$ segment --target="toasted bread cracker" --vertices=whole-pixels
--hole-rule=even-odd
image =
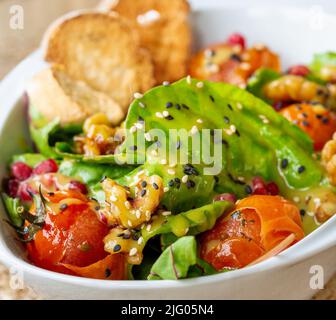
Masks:
[[[99,5],[99,10],[112,10],[127,18],[133,22],[133,28],[139,31],[142,46],[150,51],[154,62],[155,70],[155,77],[159,83],[166,81],[174,82],[186,75],[188,61],[190,57],[191,41],[191,29],[188,20],[190,9],[187,0],[105,0]]]
[[[75,80],[85,82],[93,89],[107,94],[120,105],[126,112],[135,92],[144,92],[154,85],[153,66],[150,56],[141,49],[139,43],[139,37],[136,31],[132,30],[126,20],[115,14],[108,14],[100,12],[82,12],[75,15],[68,15],[52,26],[44,40],[46,44],[46,60],[51,63],[61,65],[69,76]]]
[[[30,104],[47,120],[59,119],[62,125],[77,123],[81,123],[90,115],[100,112],[104,112],[108,117],[112,124],[116,125],[120,123],[124,116],[124,111],[110,96],[92,89],[85,83],[81,81],[75,81],[72,79],[59,68],[54,67],[53,69],[46,69],[37,74],[28,84],[27,88]]]

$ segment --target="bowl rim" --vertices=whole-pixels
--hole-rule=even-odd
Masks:
[[[64,283],[104,289],[122,289],[143,290],[144,288],[153,289],[163,289],[195,286],[208,284],[240,278],[247,277],[260,272],[265,272],[292,265],[309,258],[336,245],[336,237],[331,236],[336,233],[336,214],[316,230],[299,242],[278,255],[260,263],[252,266],[230,272],[188,279],[174,280],[154,280],[150,281],[146,280],[124,280],[120,281],[116,280],[111,281],[83,278],[59,273],[40,268],[14,255],[14,254],[6,244],[2,234],[0,234],[0,261],[9,267],[17,267],[31,275]],[[0,96],[4,98],[0,115],[0,135],[2,135],[3,130],[9,116],[13,109],[21,98],[24,91],[26,81],[30,79],[35,73],[47,66],[43,61],[41,47],[29,55],[16,66],[0,83]],[[287,5],[277,5],[277,10],[280,9],[282,14],[297,12],[302,14],[305,9]],[[194,13],[216,10],[214,6],[209,7],[201,5],[196,6]],[[240,4],[234,5],[231,4],[227,6],[220,4],[217,9],[235,10],[241,8]],[[267,10],[271,7],[274,12],[274,6],[266,5],[255,5],[252,10]],[[328,13],[326,13],[326,17],[334,19],[336,15]],[[31,66],[36,66],[33,71]]]

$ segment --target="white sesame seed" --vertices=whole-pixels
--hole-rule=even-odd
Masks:
[[[198,127],[197,126],[193,126],[190,131],[191,134],[193,135],[197,133],[198,131]]]
[[[140,246],[143,242],[144,240],[144,238],[143,237],[139,237],[138,241],[137,241]]]
[[[315,205],[318,207],[321,205],[321,201],[320,198],[314,198],[313,200]]]
[[[169,165],[170,168],[174,168],[178,165],[176,163],[172,163],[170,164]]]
[[[148,224],[146,228],[147,231],[150,231],[151,229],[151,224]]]
[[[129,219],[128,222],[128,226],[132,227],[132,223]]]
[[[110,196],[110,201],[114,202],[117,201],[117,198],[113,195]]]
[[[204,56],[207,58],[211,58],[213,55],[213,51],[209,49],[206,49],[204,52]]]
[[[129,253],[130,256],[133,256],[137,254],[137,248],[132,248]]]
[[[312,217],[316,214],[315,213],[311,211],[308,211],[306,212],[308,216]]]
[[[136,215],[137,219],[140,219],[141,215],[141,211],[140,210],[136,210]]]
[[[175,170],[171,169],[168,169],[167,171],[169,175],[175,175]]]
[[[144,103],[143,102],[139,102],[139,106],[142,108],[145,108],[146,107]]]
[[[162,85],[165,86],[169,86],[170,84],[170,82],[168,81],[163,81]]]
[[[157,114],[155,114],[157,118],[163,118],[163,117],[162,113],[158,112],[155,113]]]
[[[165,110],[165,112],[164,110],[162,114],[164,117],[168,117],[169,116],[169,112]]]
[[[147,142],[148,141],[152,141],[152,137],[151,137],[150,133],[145,133],[144,136]]]
[[[236,105],[239,110],[242,110],[243,108],[242,104],[241,103],[237,103]]]
[[[141,99],[143,96],[143,94],[137,92],[135,93],[134,94],[134,98],[137,99]]]
[[[293,201],[296,203],[299,203],[300,202],[300,198],[298,196],[294,196],[296,197],[293,197]]]
[[[125,201],[124,204],[127,209],[130,209],[131,207],[131,205],[129,201]]]
[[[139,128],[139,130],[143,129],[143,124],[141,123],[136,123],[135,125],[138,130]]]
[[[270,123],[269,122],[269,121],[266,117],[264,120],[263,118],[263,123],[266,124]]]
[[[185,183],[188,181],[188,175],[184,175],[181,180],[184,184]]]
[[[158,156],[158,154],[157,150],[152,150],[151,153],[153,156]]]
[[[227,135],[231,136],[233,133],[231,129],[223,129],[223,130]]]
[[[260,51],[264,49],[265,47],[265,45],[263,44],[257,44],[253,47],[257,50]]]
[[[197,123],[202,124],[203,122],[203,120],[201,119],[197,119]]]
[[[235,125],[231,125],[230,128],[230,129],[234,134],[236,132],[236,128]]]
[[[219,65],[214,63],[212,63],[207,66],[206,67],[207,70],[211,73],[217,73],[219,70]]]
[[[170,211],[166,211],[162,212],[163,217],[164,216],[168,216],[172,214],[172,212]]]
[[[249,63],[244,62],[240,64],[240,68],[243,70],[250,70],[251,66]]]
[[[186,78],[187,83],[190,84],[192,83],[191,77],[189,74]]]
[[[165,159],[163,159],[159,162],[163,165],[166,165],[167,164],[167,160]]]
[[[169,187],[165,187],[164,189],[164,193],[168,192],[170,190]]]
[[[136,126],[132,126],[130,129],[130,133],[135,133],[137,130]]]
[[[151,218],[151,213],[148,209],[145,213],[146,219],[148,222]]]
[[[235,45],[232,50],[233,50],[234,53],[240,53],[242,51],[242,47],[239,45]]]
[[[204,83],[200,81],[201,82],[197,82],[196,85],[197,88],[203,88],[204,87]]]

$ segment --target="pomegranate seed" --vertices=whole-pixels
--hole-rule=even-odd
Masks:
[[[267,184],[266,188],[269,194],[272,195],[278,195],[279,193],[279,189],[276,183],[272,182],[271,182]]]
[[[22,162],[15,162],[11,167],[11,172],[13,177],[20,181],[23,181],[27,179],[31,176],[33,171],[31,167],[26,164]]]
[[[309,68],[307,66],[303,65],[295,65],[297,66],[293,66],[288,69],[287,73],[291,75],[301,76],[303,77],[307,76],[310,72]]]
[[[228,193],[223,193],[225,194],[220,194],[215,196],[214,199],[214,201],[226,201],[234,203],[236,202],[236,196],[234,194]]]
[[[227,43],[231,45],[240,45],[242,49],[245,49],[245,37],[238,33],[234,33],[230,35],[227,40]]]
[[[266,186],[262,178],[260,177],[254,177],[252,181],[252,190],[253,190],[252,194],[255,195],[266,195],[268,193],[266,187]]]
[[[71,190],[76,190],[82,193],[83,194],[87,194],[88,192],[87,187],[82,183],[78,181],[70,181],[69,188]]]
[[[53,173],[58,171],[58,166],[54,159],[49,159],[44,161],[43,161],[36,166],[33,171],[33,173],[37,175],[49,173]]]
[[[15,179],[11,179],[8,181],[7,188],[7,192],[10,197],[15,198],[17,195],[19,187],[19,181]]]
[[[31,197],[30,193],[34,193],[32,189],[30,187],[28,183],[24,183],[24,182],[20,184],[18,189],[17,196],[23,201],[32,201],[32,197]]]

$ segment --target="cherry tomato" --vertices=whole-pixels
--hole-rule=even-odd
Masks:
[[[297,125],[310,136],[314,143],[314,150],[319,151],[324,147],[325,143],[331,139],[333,134],[336,130],[336,115],[325,108],[321,105],[316,105],[305,103],[300,104],[294,104],[287,107],[281,110],[280,113],[286,118]]]
[[[98,218],[97,213],[84,195],[77,191],[55,192],[46,196],[48,201],[48,207],[52,209],[48,211],[43,229],[37,232],[33,241],[27,244],[28,253],[32,262],[38,266],[50,270],[70,274],[76,274],[71,267],[88,267],[105,259],[108,254],[104,249],[103,239],[107,234],[109,230],[106,224],[102,223]],[[124,258],[120,255],[116,255],[122,262]],[[113,273],[116,278],[121,275]],[[34,207],[31,210],[33,213]]]
[[[300,216],[299,209],[293,204],[279,196],[261,195],[255,195],[250,197],[240,200],[233,211],[218,221],[213,229],[202,234],[200,238],[200,252],[201,258],[212,265],[215,269],[220,270],[227,268],[241,268],[254,261],[281,242],[291,233],[295,234],[297,241],[304,237]]]

